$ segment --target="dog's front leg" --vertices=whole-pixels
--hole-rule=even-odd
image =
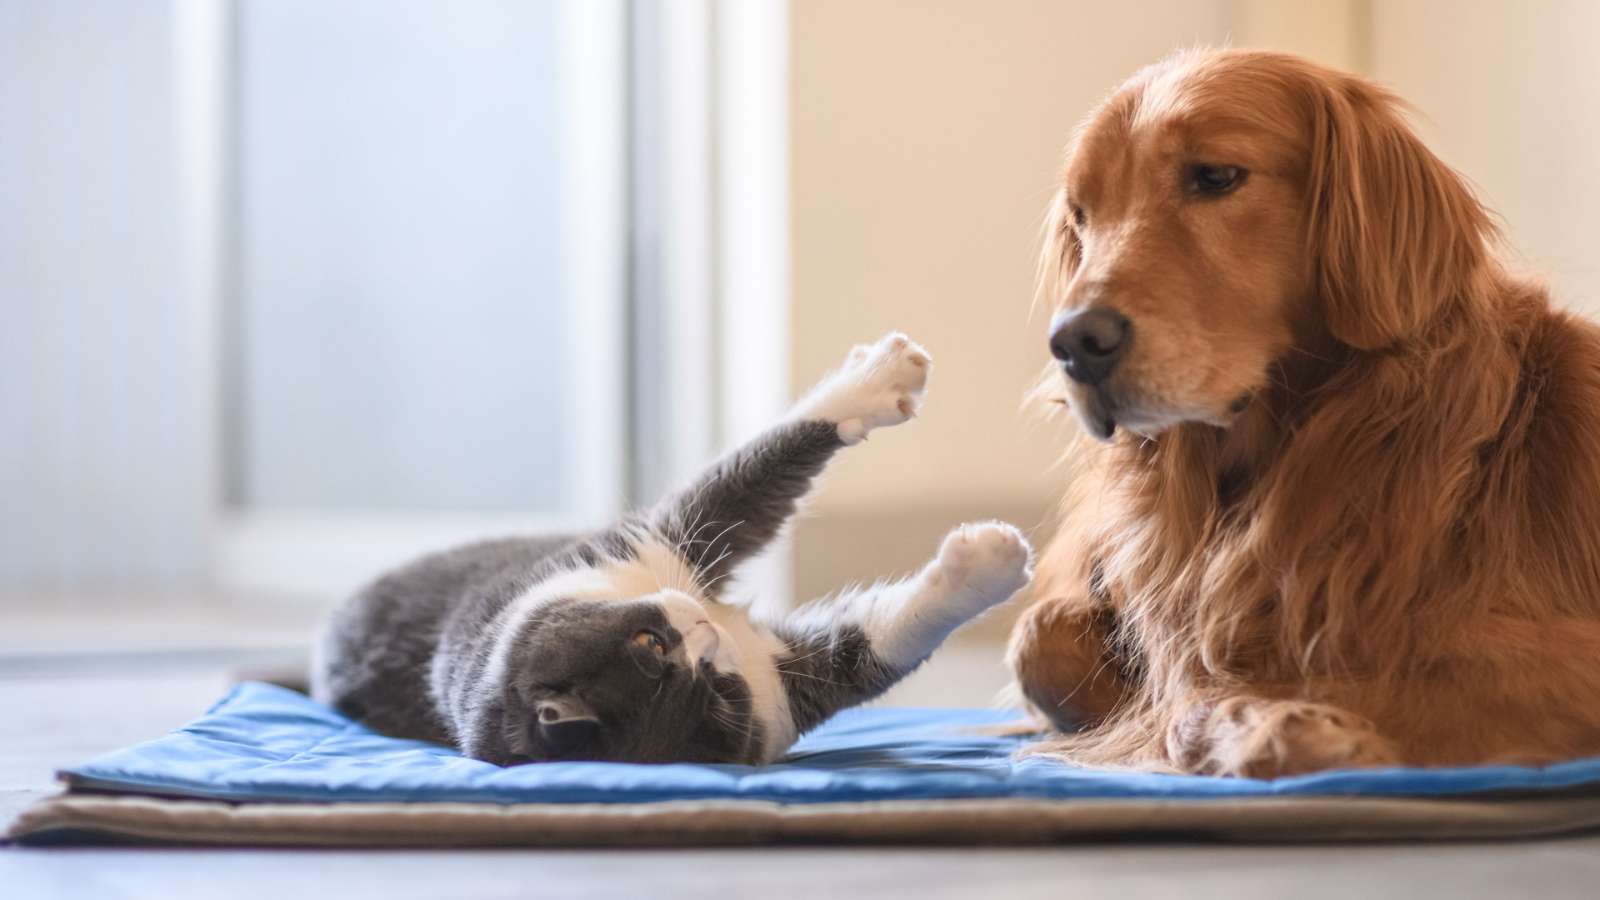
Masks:
[[[1227,695],[1216,697],[1199,696],[1179,707],[1166,732],[1167,753],[1177,769],[1202,774],[1258,778],[1274,778],[1330,769],[1369,767],[1396,764],[1400,758],[1394,745],[1366,718],[1327,704],[1297,700],[1272,700],[1250,695]]]
[[[1065,732],[1104,721],[1128,697],[1137,675],[1115,649],[1116,625],[1113,611],[1084,589],[1059,594],[1045,595],[1023,613],[1012,632],[1006,657],[1017,686],[1026,702],[1056,729]]]

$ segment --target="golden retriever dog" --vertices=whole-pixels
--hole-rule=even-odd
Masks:
[[[1053,385],[1094,442],[1082,441],[1061,531],[1038,565],[1037,601],[1016,627],[1008,657],[1026,701],[1060,730],[1033,750],[1085,763],[1261,778],[1351,766],[1540,762],[1600,752],[1600,330],[1552,307],[1544,286],[1507,271],[1491,217],[1466,183],[1417,140],[1393,96],[1366,80],[1278,53],[1188,52],[1136,74],[1076,132],[1049,220],[1041,286],[1052,307]]]

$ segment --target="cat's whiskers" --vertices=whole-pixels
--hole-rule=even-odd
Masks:
[[[700,585],[700,591],[709,593],[710,589],[720,581],[732,574],[732,570],[730,569],[722,572]],[[731,548],[724,548],[720,555],[706,568],[714,568],[730,555],[732,552]]]
[[[741,525],[745,524],[745,520],[739,520],[730,524],[721,531],[706,542],[709,545],[714,545],[730,532]]]
[[[830,685],[841,686],[843,683],[831,680],[825,677],[783,668],[780,664],[777,669],[783,674],[797,677],[806,678]]]
[[[784,671],[783,665],[799,663],[803,662],[827,651],[826,646],[812,651],[802,656],[789,657],[776,664],[780,671]]]
[[[751,733],[753,718],[750,710],[740,710],[732,709],[730,703],[721,697],[717,697],[717,703],[710,707],[708,711],[713,721],[728,729],[736,732],[747,741]],[[738,718],[729,718],[734,715]]]
[[[671,543],[680,557],[690,559],[697,555],[691,551],[697,545],[708,547],[721,546],[717,557],[710,562],[697,565],[687,574],[697,582],[693,585],[674,585],[678,589],[692,593],[706,590],[719,579],[721,575],[703,583],[698,576],[702,572],[713,571],[733,553],[732,544],[720,543],[731,531],[744,524],[745,520],[734,521],[709,538],[699,536],[716,522],[702,522],[704,511],[697,511],[683,538]]]
[[[800,656],[791,656],[779,662],[780,668],[783,663],[787,663],[791,664],[807,660],[819,655],[832,652],[834,648],[834,643],[831,641],[824,643],[820,643],[810,652]],[[791,643],[788,648],[792,650],[794,645]]]
[[[688,558],[691,554],[687,551],[694,545],[700,543],[710,544],[710,540],[701,540],[698,535],[715,523],[702,521],[706,511],[702,510],[696,510],[694,520],[684,529],[685,535],[681,541],[676,542],[676,546],[682,556]]]
[[[690,548],[695,544],[699,532],[709,524],[701,521],[704,515],[704,510],[696,510],[694,518],[677,532],[682,536],[679,540],[671,541],[669,536],[663,534],[663,537],[668,539],[679,556],[686,559],[690,557]]]
[[[828,685],[840,687],[846,686],[845,682],[836,681],[825,677],[784,670],[783,674],[790,676],[802,678]]]

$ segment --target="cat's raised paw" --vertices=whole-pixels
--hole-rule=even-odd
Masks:
[[[901,424],[915,416],[920,406],[932,365],[931,356],[903,333],[893,332],[872,344],[856,345],[841,368],[823,380],[799,406],[796,413],[799,417],[835,423],[840,440],[848,445],[861,442],[873,429]]]
[[[1012,525],[1001,522],[984,522],[964,525],[948,534],[941,545],[937,559],[939,574],[949,589],[959,591],[968,596],[982,609],[1003,602],[1031,581],[1032,549],[1023,534]]]

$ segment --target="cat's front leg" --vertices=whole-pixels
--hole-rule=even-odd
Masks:
[[[987,522],[960,526],[945,537],[935,559],[904,585],[905,591],[884,591],[873,597],[863,624],[876,652],[891,665],[909,671],[928,657],[956,628],[1014,595],[1031,581],[1032,549],[1020,530],[1003,522]]]
[[[903,334],[893,333],[872,344],[859,345],[851,351],[843,365],[806,394],[782,422],[722,457],[685,490],[665,501],[650,516],[650,526],[672,544],[695,571],[702,584],[718,585],[723,575],[765,547],[781,530],[830,458],[842,447],[860,442],[873,430],[906,422],[918,411],[932,365],[929,354]]]
[[[779,667],[796,733],[803,733],[842,709],[875,698],[916,668],[957,628],[1015,594],[1031,580],[1031,547],[1018,529],[1005,523],[989,522],[962,526],[945,537],[937,556],[915,575],[905,580],[851,591],[833,600],[805,607],[776,629],[789,648]]]
[[[842,366],[822,380],[796,404],[789,417],[790,421],[831,423],[842,445],[853,445],[863,440],[875,429],[904,423],[913,417],[919,408],[931,367],[931,356],[903,333],[894,332],[872,344],[861,344],[853,348]]]

